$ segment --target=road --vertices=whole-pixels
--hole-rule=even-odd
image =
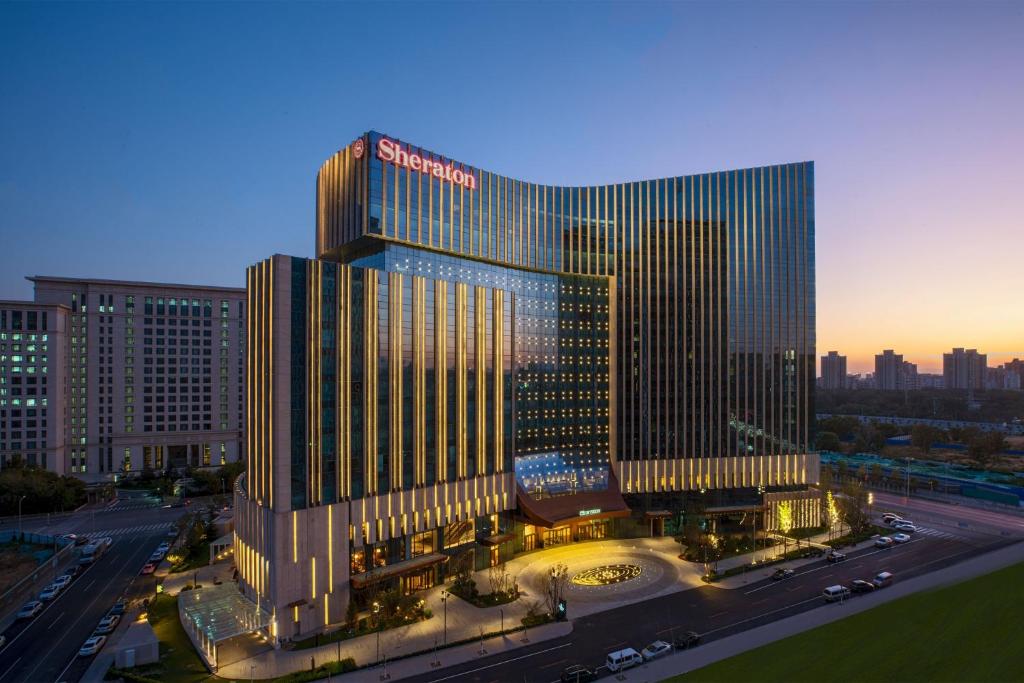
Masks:
[[[845,584],[856,578],[870,579],[881,571],[894,572],[897,581],[948,567],[958,562],[1020,540],[1024,535],[1017,526],[1021,520],[985,511],[961,509],[925,501],[914,501],[904,506],[900,500],[876,500],[875,512],[893,509],[924,527],[908,543],[884,550],[870,548],[850,553],[847,560],[833,565],[823,560],[800,567],[793,578],[778,583],[767,578],[771,571],[764,570],[764,578],[733,590],[707,586],[623,607],[574,620],[574,631],[566,636],[407,679],[427,683],[446,681],[503,681],[546,682],[557,681],[563,668],[577,663],[596,669],[602,666],[607,653],[630,646],[638,650],[656,639],[668,639],[689,629],[700,633],[705,643],[808,610],[824,607],[821,591],[828,585]],[[839,608],[832,604],[824,609]]]
[[[95,563],[84,570],[56,600],[46,604],[45,610],[32,621],[15,623],[5,631],[7,642],[0,654],[0,683],[31,682],[78,681],[93,658],[77,658],[77,651],[112,605],[122,596],[139,597],[150,595],[156,590],[153,576],[139,576],[140,571],[152,552],[184,512],[182,508],[165,508],[154,502],[121,501],[107,510],[85,511],[47,523],[45,519],[25,523],[25,529],[50,534],[72,533],[97,537],[110,536],[114,543]]]

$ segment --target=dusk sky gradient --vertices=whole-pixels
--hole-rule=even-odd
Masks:
[[[526,180],[562,185],[607,183],[804,160],[816,162],[817,326],[819,355],[833,348],[850,356],[850,371],[871,370],[875,352],[892,347],[926,372],[941,371],[941,353],[959,345],[988,351],[990,365],[1024,354],[1024,3],[611,3],[515,4],[4,4],[0,14],[0,298],[31,298],[26,275],[39,274],[244,286],[244,267],[273,253],[313,256],[315,172],[327,157],[366,129],[380,130],[476,166]]]

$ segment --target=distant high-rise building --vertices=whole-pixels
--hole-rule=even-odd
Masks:
[[[847,357],[839,354],[835,351],[829,351],[827,356],[821,356],[821,376],[822,380],[821,385],[823,389],[827,390],[844,389],[849,386],[847,378]]]
[[[985,388],[987,373],[987,354],[981,354],[975,349],[954,348],[951,353],[943,354],[943,370],[945,389],[958,389],[979,390]]]
[[[905,388],[902,379],[904,362],[902,354],[896,354],[891,349],[875,355],[875,388],[882,390],[899,390]]]
[[[1005,371],[1004,380],[1004,389],[1019,390],[1024,389],[1024,361],[1015,358],[999,367]]]
[[[917,366],[916,364],[904,361],[902,365],[900,378],[901,384],[900,389],[915,391],[921,389]]]
[[[67,441],[65,426],[66,401],[65,394],[68,385],[66,347],[70,309],[62,305],[14,301],[0,301],[0,470],[16,461],[65,475],[65,452]]]

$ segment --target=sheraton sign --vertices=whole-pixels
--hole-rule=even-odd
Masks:
[[[398,143],[382,136],[377,145],[377,157],[384,161],[393,163],[398,166],[425,173],[470,190],[476,190],[476,177],[470,172],[455,168],[451,163],[446,164],[423,157],[416,153],[408,151]]]

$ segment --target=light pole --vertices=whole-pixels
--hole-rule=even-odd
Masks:
[[[379,614],[380,614],[380,605],[376,600],[373,604],[373,609],[377,623],[377,629],[376,649],[377,651],[376,660],[379,664],[380,658],[380,642],[381,622]]]
[[[28,496],[23,494],[19,499],[18,504],[18,527],[19,537],[22,533],[22,504],[23,500]]]
[[[906,500],[909,501],[910,479],[910,474],[911,462],[912,458],[908,457],[907,459],[906,478]]]
[[[501,633],[504,633],[504,621],[503,608],[499,608],[500,615],[501,619],[501,627],[500,629]]]
[[[443,643],[446,648],[447,644],[447,601],[450,594],[447,590],[442,590],[441,599],[443,604],[444,618],[443,622],[444,624],[444,634]]]

